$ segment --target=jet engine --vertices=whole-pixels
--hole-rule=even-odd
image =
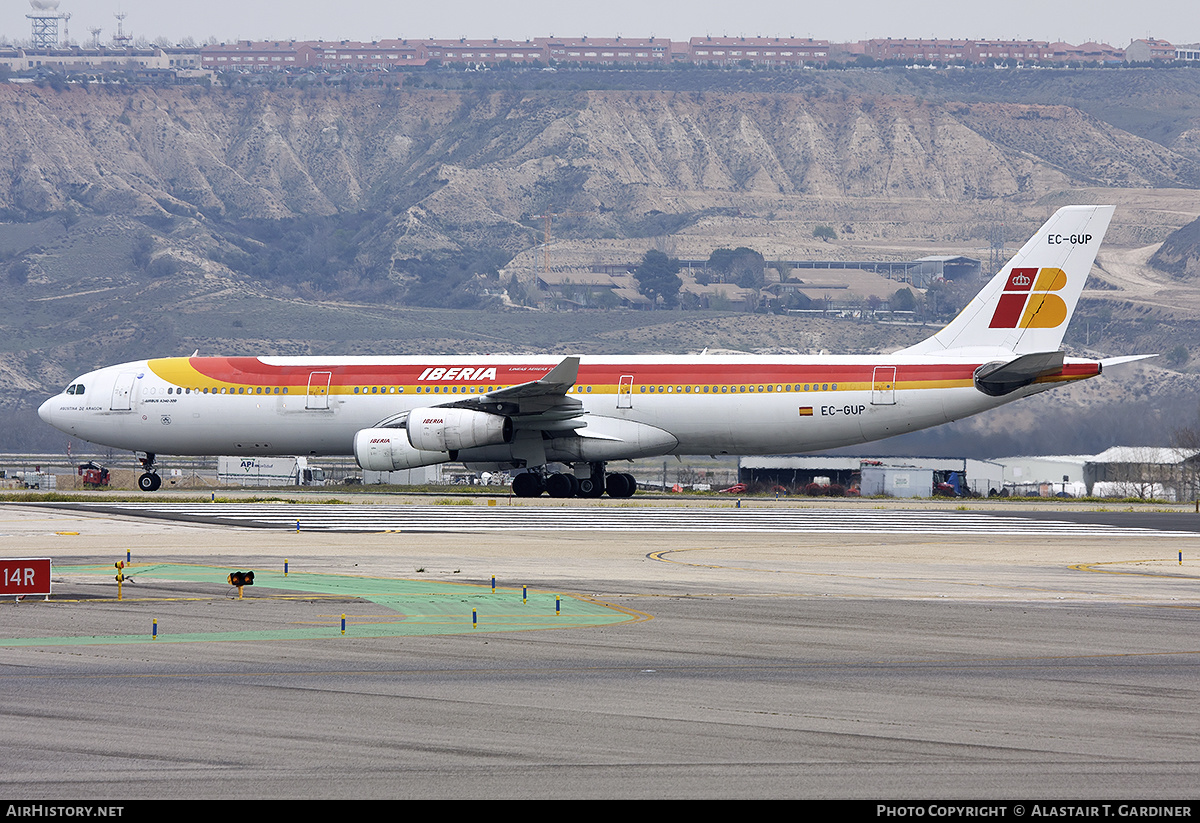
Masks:
[[[388,472],[415,468],[451,461],[451,455],[445,451],[426,451],[417,449],[411,446],[401,429],[389,428],[362,429],[356,433],[354,440],[354,455],[359,466],[365,470]]]
[[[513,424],[510,417],[467,409],[435,408],[416,408],[409,412],[406,423],[409,443],[416,449],[424,451],[443,451],[448,452],[509,443],[513,440]]]

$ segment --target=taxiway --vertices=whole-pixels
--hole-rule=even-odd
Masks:
[[[156,563],[278,571],[286,558],[295,574],[419,581],[453,589],[438,605],[457,617],[488,599],[493,575],[503,597],[528,587],[624,615],[591,625],[472,628],[463,622],[436,634],[355,634],[355,628],[396,621],[406,608],[343,593],[253,588],[238,602],[224,584],[146,575],[119,604],[108,572],[61,573],[52,602],[4,602],[0,639],[76,638],[78,642],[0,645],[4,746],[0,782],[6,796],[27,798],[250,797],[558,797],[1181,798],[1195,794],[1197,704],[1200,536],[1185,515],[1136,515],[1138,521],[1001,512],[986,527],[950,528],[983,517],[979,512],[920,512],[917,529],[704,528],[705,512],[693,509],[687,523],[650,515],[606,528],[487,528],[501,510],[476,507],[485,524],[456,529],[468,506],[439,506],[443,528],[357,531],[271,526],[263,503],[249,524],[213,510],[213,517],[18,506],[0,507],[0,535],[6,555],[52,556],[56,567],[107,568],[130,552],[133,574]],[[348,633],[308,636],[299,628],[328,622],[346,612]],[[83,642],[100,636],[134,638],[133,642]],[[159,621],[161,640],[149,639],[151,620]]]

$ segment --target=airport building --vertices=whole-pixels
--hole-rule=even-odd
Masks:
[[[789,493],[817,495],[858,490],[863,496],[930,497],[938,485],[958,486],[958,492],[969,491],[971,495],[985,496],[1004,487],[1003,466],[996,462],[965,458],[817,456],[741,457],[738,463],[738,480],[755,490],[769,490],[778,486]],[[950,495],[950,489],[943,487],[942,491]]]
[[[999,458],[995,461],[1004,467],[1004,487],[1010,494],[1024,496],[1052,496],[1060,494],[1075,496],[1151,498],[1179,501],[1196,499],[1200,491],[1200,450],[1174,448],[1117,446],[1095,455],[1023,456]]]

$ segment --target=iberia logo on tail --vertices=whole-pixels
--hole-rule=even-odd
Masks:
[[[990,328],[1038,328],[1045,329],[1058,327],[1067,319],[1068,308],[1064,300],[1056,293],[1067,284],[1067,276],[1060,268],[1014,268],[1010,273],[990,324]]]

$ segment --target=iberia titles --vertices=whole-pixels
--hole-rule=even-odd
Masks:
[[[497,376],[495,367],[476,367],[435,368],[431,367],[424,370],[418,378],[418,381],[446,381],[457,380],[466,382],[479,381],[495,381]]]

